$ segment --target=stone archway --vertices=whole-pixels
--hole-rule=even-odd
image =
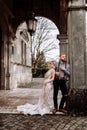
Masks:
[[[31,55],[31,38],[28,32],[27,33],[27,28],[26,23],[24,20],[18,27],[16,31],[16,39],[13,41],[12,46],[14,49],[14,54],[11,54],[10,57],[10,83],[11,89],[12,89],[22,86],[22,87],[28,85],[29,83],[30,81],[31,83],[32,77],[32,65],[31,60],[32,62],[31,58],[32,60]],[[57,46],[58,44],[59,43],[57,38],[57,34],[59,34],[58,30],[56,26],[52,21],[47,19],[50,22],[48,23],[52,22],[51,24],[57,31],[54,37],[54,41],[52,38],[53,41],[52,42],[56,41]],[[48,27],[47,25],[46,28]],[[49,28],[50,30],[50,25]],[[57,57],[59,56],[58,54]],[[51,35],[50,37],[52,37]]]
[[[24,0],[20,1],[16,0],[13,2],[14,9],[14,13],[15,17],[12,21],[14,28],[15,30],[19,24],[22,23],[22,20],[27,19],[25,18],[29,16],[31,12],[35,12],[36,17],[37,16],[40,16],[45,17],[53,21],[59,29],[60,30],[60,34],[66,34],[67,32],[67,12],[68,0],[46,0],[42,1],[38,0]]]
[[[15,8],[14,13],[15,17],[12,21],[12,25],[13,25],[15,32],[16,30],[16,29],[21,22],[22,24],[22,21],[31,15],[31,12],[34,12],[36,16],[40,16],[45,17],[53,21],[56,25],[60,31],[60,35],[58,35],[58,39],[60,40],[60,49],[61,51],[59,52],[65,53],[67,56],[67,60],[68,58],[68,42],[67,38],[68,40],[67,31],[67,12],[68,4],[68,0],[47,0],[49,1],[45,0],[44,1],[36,0],[31,1],[33,0],[31,0],[27,1],[29,0],[25,0],[19,1],[15,0],[14,5],[14,10]]]
[[[10,12],[8,8],[3,1],[0,1],[0,8],[1,6],[0,14],[1,12],[4,19],[2,20],[1,18],[0,21],[1,21],[0,24],[3,31],[3,37],[4,35],[3,39],[5,40],[4,43],[7,43],[5,45],[7,49],[7,53],[5,59],[7,58],[6,63],[7,64],[5,70],[6,68],[6,74],[5,72],[6,76],[6,81],[5,86],[6,84],[6,89],[9,89],[9,81],[10,77],[9,68],[9,44],[8,46],[9,41],[8,37],[10,24],[12,24],[12,26],[14,30],[15,31],[20,23],[22,23],[23,20],[26,19],[27,16],[29,16],[29,13],[33,11],[35,12],[36,16],[42,16],[47,18],[53,21],[59,29],[60,31],[60,36],[62,35],[66,35],[67,33],[67,0],[47,0],[49,1],[45,0],[44,1],[36,0],[24,0],[20,1],[17,0],[13,1],[13,8],[12,6],[14,13],[14,19],[12,20],[11,18],[13,17],[11,12]],[[5,12],[6,13],[2,13],[3,9]],[[21,3],[22,1],[22,5]],[[2,6],[3,5],[5,6]]]

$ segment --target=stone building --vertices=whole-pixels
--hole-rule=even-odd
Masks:
[[[0,60],[0,80],[0,89],[5,89],[5,90],[9,89],[13,89],[18,87],[19,86],[24,86],[31,82],[32,78],[31,61],[31,46],[30,36],[26,29],[28,27],[22,27],[21,23],[22,24],[24,24],[23,21],[21,22],[20,23],[14,31],[11,23],[11,19],[15,18],[14,17],[13,13],[10,8],[13,8],[11,1],[8,2],[10,3],[6,3],[5,1],[0,1],[0,5],[1,7],[0,12],[1,16],[0,21]],[[22,37],[24,37],[25,40],[24,41]],[[22,31],[22,35],[21,33]]]
[[[85,0],[43,0],[45,1],[39,0],[8,0],[10,1],[4,0],[0,0],[0,53],[0,89],[11,89],[15,88],[19,85],[23,84],[24,85],[28,84],[31,80],[32,79],[31,66],[31,53],[30,48],[31,42],[29,33],[27,33],[26,29],[22,30],[22,31],[28,35],[27,40],[28,38],[27,42],[23,41],[23,39],[21,39],[21,35],[17,38],[15,39],[18,27],[23,23],[29,15],[30,12],[35,12],[36,16],[43,16],[53,21],[59,29],[60,33],[61,34],[56,37],[60,40],[60,52],[67,54],[67,58],[70,63],[71,68],[70,89],[70,99],[68,103],[68,109],[71,111],[79,112],[79,113],[83,112],[87,114],[87,107],[86,103],[87,95],[87,39],[87,20],[86,15],[87,7],[86,5],[87,1]],[[80,106],[80,110],[78,111],[79,106]],[[27,50],[25,49],[28,48]]]

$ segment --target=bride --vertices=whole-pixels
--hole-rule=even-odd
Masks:
[[[26,103],[28,104],[17,106],[17,111],[22,112],[25,114],[29,114],[33,115],[38,114],[43,115],[49,113],[50,113],[51,109],[52,111],[53,105],[53,100],[52,96],[53,96],[52,90],[52,86],[55,75],[55,71],[54,67],[55,69],[55,65],[54,61],[52,61],[48,63],[49,70],[47,71],[44,77],[43,87],[39,98],[38,103],[34,105],[32,104]]]

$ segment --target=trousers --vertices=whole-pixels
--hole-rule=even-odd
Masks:
[[[63,109],[64,105],[64,104],[66,101],[68,97],[68,90],[66,84],[66,80],[55,78],[53,82],[53,96],[54,108],[57,109],[58,109],[58,92],[60,88],[62,95],[62,96],[59,107],[59,109]]]

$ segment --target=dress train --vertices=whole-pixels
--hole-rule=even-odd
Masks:
[[[17,111],[22,112],[25,114],[35,115],[36,114],[44,115],[45,114],[50,113],[51,109],[52,111],[53,105],[53,88],[52,83],[54,82],[50,81],[51,77],[51,71],[48,71],[47,74],[48,75],[44,81],[43,87],[41,93],[37,104],[33,105],[34,104],[30,104],[28,103],[23,105],[17,106]]]

